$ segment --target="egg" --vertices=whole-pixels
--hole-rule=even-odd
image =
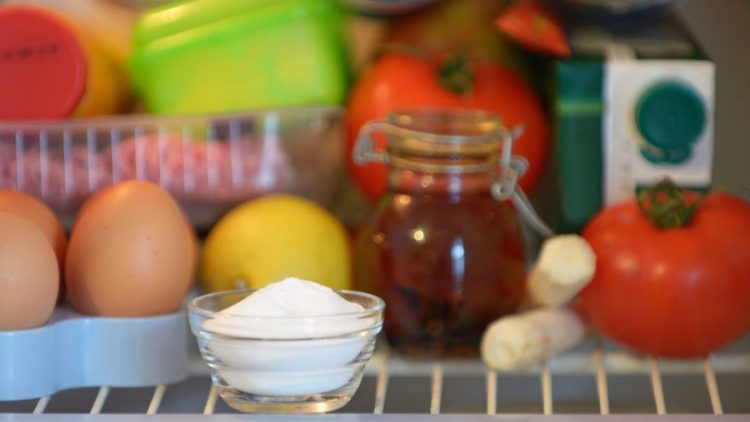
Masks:
[[[50,243],[54,251],[58,263],[61,281],[64,274],[63,268],[67,244],[67,238],[62,225],[52,211],[41,201],[29,195],[16,191],[5,189],[0,189],[0,212],[7,212],[12,213],[29,220],[39,228]]]
[[[178,310],[190,286],[195,257],[194,240],[179,207],[169,194],[157,185],[141,181],[127,181],[104,189],[93,196],[84,204],[77,217],[69,242],[65,268],[69,302],[77,311],[93,315],[129,317],[159,315]]]
[[[59,290],[59,269],[54,251],[47,237],[34,223],[18,215],[7,212],[0,212],[0,330],[18,330],[32,328],[45,324],[53,312]]]

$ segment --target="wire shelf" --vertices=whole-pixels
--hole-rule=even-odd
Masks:
[[[335,420],[342,413],[359,417],[375,416],[377,420],[388,420],[404,414],[441,415],[449,420],[480,419],[485,416],[542,415],[566,419],[572,413],[589,417],[612,415],[626,417],[634,412],[641,415],[669,415],[671,409],[677,409],[675,419],[684,418],[693,406],[686,402],[704,401],[709,406],[697,415],[707,419],[733,419],[739,416],[748,418],[750,398],[750,348],[742,344],[702,360],[674,361],[633,355],[597,338],[574,350],[536,366],[515,372],[501,373],[488,369],[480,360],[410,360],[395,354],[385,348],[379,350],[368,365],[362,387],[349,405],[330,417]],[[28,414],[45,415],[60,413],[79,415],[85,411],[91,414],[128,414],[132,416],[167,417],[176,413],[200,415],[208,419],[235,412],[219,401],[217,392],[210,383],[206,369],[199,357],[194,356],[190,379],[184,383],[143,389],[117,389],[106,386],[77,392],[67,391],[33,401],[0,404],[0,411],[13,413],[24,421]],[[694,379],[688,389],[695,398],[702,395],[702,399],[684,398],[670,401],[665,379],[675,376],[679,379],[669,385],[679,387],[687,376]],[[718,374],[731,376],[723,390],[732,392],[734,412],[740,415],[725,416]],[[594,385],[592,389],[554,388],[557,381],[562,382],[567,376]],[[633,392],[640,400],[630,409],[615,401]],[[571,409],[570,403],[581,403],[581,396],[590,405],[588,410]],[[639,387],[633,388],[632,382],[622,383],[621,378],[639,381]],[[508,388],[522,390],[513,398]],[[529,383],[536,384],[536,393],[530,392]],[[518,395],[526,407],[517,407]],[[139,390],[137,400],[132,397],[135,392],[126,390]],[[53,401],[59,402],[54,410],[51,405]]]

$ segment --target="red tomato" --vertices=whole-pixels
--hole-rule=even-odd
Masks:
[[[499,64],[473,62],[473,88],[461,94],[452,91],[441,85],[438,77],[441,61],[409,54],[391,52],[382,56],[358,80],[349,100],[347,126],[347,161],[352,174],[369,198],[375,199],[384,192],[386,185],[386,167],[381,164],[354,165],[351,154],[358,132],[362,125],[369,121],[384,118],[389,111],[397,108],[426,106],[433,107],[484,109],[500,115],[505,125],[509,126],[524,123],[527,131],[514,143],[514,152],[527,158],[531,166],[519,183],[526,193],[530,193],[539,180],[547,158],[550,143],[546,117],[532,89],[519,77]]]
[[[561,58],[570,56],[571,52],[561,26],[551,14],[536,0],[520,0],[507,8],[495,22],[496,26],[503,32],[530,50]]]
[[[608,208],[595,217],[585,229],[584,235],[598,256],[595,278],[580,294],[580,303],[584,312],[601,331],[613,339],[642,352],[657,356],[680,358],[704,356],[743,335],[750,327],[750,206],[738,198],[725,194],[716,193],[708,196],[697,208],[691,221],[684,226],[672,229],[660,229],[645,216],[634,201]]]

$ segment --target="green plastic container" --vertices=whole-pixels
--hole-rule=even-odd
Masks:
[[[603,202],[602,176],[603,172],[602,129],[602,116],[604,112],[604,97],[603,93],[604,65],[603,61],[585,60],[569,60],[555,63],[556,100],[555,104],[556,136],[556,162],[558,170],[558,185],[561,197],[559,231],[566,232],[579,231],[601,209]]]
[[[341,12],[332,0],[190,0],[174,2],[147,12],[141,18],[134,29],[134,50],[129,62],[131,77],[150,113],[215,113],[264,108],[313,105],[340,105],[345,98],[348,72],[344,50]]]

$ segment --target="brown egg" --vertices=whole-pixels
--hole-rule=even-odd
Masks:
[[[102,190],[88,200],[77,217],[69,242],[66,263],[66,281],[69,299],[74,308],[83,313],[106,316],[145,316],[169,313],[178,310],[191,283],[194,253],[184,219],[178,206],[168,193],[155,184],[139,181],[127,181]]]
[[[46,323],[54,309],[59,287],[59,270],[54,252],[47,238],[37,226],[25,218],[6,212],[0,212],[0,330],[18,330],[36,327]]]
[[[0,212],[9,212],[28,219],[38,227],[46,237],[52,246],[58,263],[61,281],[64,274],[63,269],[67,244],[67,239],[63,227],[53,212],[41,201],[29,195],[16,191],[5,189],[0,189]],[[62,289],[60,296],[62,298]]]

